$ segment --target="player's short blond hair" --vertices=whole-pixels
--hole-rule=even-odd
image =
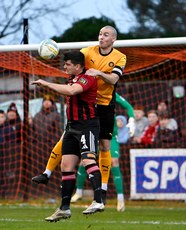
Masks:
[[[113,35],[117,38],[117,32],[115,28],[109,25],[105,25],[107,26],[102,27],[102,29],[105,28],[106,29],[110,29],[111,30]]]

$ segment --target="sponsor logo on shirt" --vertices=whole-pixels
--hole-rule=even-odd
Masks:
[[[84,78],[80,78],[79,81],[81,83],[85,85],[87,82],[88,81]]]

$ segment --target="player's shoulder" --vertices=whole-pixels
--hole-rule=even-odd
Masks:
[[[121,56],[126,56],[126,55],[117,49],[115,48],[113,48],[113,52]]]
[[[96,78],[90,75],[87,75],[86,73],[82,73],[84,74],[79,75],[79,77],[78,81],[83,82],[87,82],[85,83],[92,81],[90,82],[95,82],[93,81],[97,82]]]
[[[82,47],[81,52],[86,56],[90,55],[91,57],[91,55],[99,52],[99,46],[89,46],[84,48],[83,49]]]
[[[94,45],[96,46],[91,46],[85,47],[81,49],[82,53],[84,51],[99,50],[99,45]]]

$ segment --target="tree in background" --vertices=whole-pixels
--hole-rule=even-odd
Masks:
[[[93,17],[77,21],[72,24],[72,27],[65,31],[61,36],[52,38],[58,42],[69,42],[76,41],[74,42],[83,41],[93,41],[97,40],[98,32],[103,26],[108,24],[116,28],[118,32],[118,40],[123,39],[132,39],[156,37],[172,37],[185,36],[186,32],[186,0],[148,0],[150,1],[142,0],[127,0],[128,6],[133,12],[135,14],[137,23],[136,22],[136,26],[132,27],[127,34],[120,33],[116,26],[115,21],[105,16],[98,18]],[[127,8],[122,8],[121,12],[125,10]]]
[[[136,15],[137,25],[130,30],[134,35],[137,38],[141,37],[145,38],[150,37],[174,37],[185,36],[186,32],[186,1],[184,0],[139,0],[127,0],[128,6],[133,12]]]
[[[50,23],[57,29],[56,22],[55,17],[56,19],[56,15],[63,15],[63,17],[68,17],[65,12],[65,9],[69,8],[73,3],[74,0],[70,1],[69,0],[67,4],[67,1],[55,0],[55,4],[51,4],[51,1],[25,0],[15,0],[9,1],[5,0],[1,0],[0,3],[0,12],[1,16],[0,25],[0,39],[6,37],[10,35],[20,36],[20,31],[23,25],[23,18],[25,17],[29,19],[29,23],[30,25],[33,21],[38,22],[37,30],[34,33],[38,36],[42,33],[41,18],[45,20],[46,24],[45,23],[45,27],[47,27],[49,22]],[[20,41],[22,37],[23,36],[21,36]],[[39,27],[39,32],[38,30]]]
[[[117,29],[118,35],[118,39],[125,39],[130,37],[128,36],[132,37],[132,35],[130,34],[124,34],[120,33],[114,21],[111,19],[104,16],[103,16],[100,18],[92,17],[87,19],[83,19],[79,21],[73,23],[72,27],[68,29],[60,36],[56,36],[51,39],[53,39],[57,42],[70,42],[89,41],[97,41],[98,37],[99,30],[106,25],[114,26],[113,27]]]
[[[5,0],[0,0],[0,12],[1,16],[0,25],[0,43],[2,43],[4,37],[6,40],[10,37],[15,44],[15,41],[21,42],[23,36],[22,35],[23,17],[28,18],[29,22],[29,29],[35,37],[43,39],[45,32],[48,27],[52,28],[53,31],[50,30],[50,34],[60,34],[66,22],[74,22],[71,27],[64,32],[61,36],[54,38],[58,41],[88,41],[97,40],[98,30],[106,24],[109,24],[116,27],[117,21],[114,21],[102,14],[101,18],[92,17],[81,20],[74,19],[73,12],[67,13],[78,1],[74,0],[57,0],[53,1],[47,0],[43,1],[33,0],[13,0],[9,1]],[[131,27],[134,23],[129,28],[129,32],[123,34],[118,31],[118,39],[148,38],[153,37],[168,37],[185,36],[186,32],[186,0],[127,0],[128,8],[125,1],[121,2],[124,4],[114,13],[122,16],[125,20],[126,12],[131,9],[136,18],[136,26]],[[108,9],[113,6],[107,5]],[[127,22],[121,26],[125,27]]]

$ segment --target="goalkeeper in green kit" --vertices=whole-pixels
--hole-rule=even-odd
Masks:
[[[124,193],[123,181],[121,173],[119,164],[120,150],[120,146],[117,139],[118,130],[116,122],[116,118],[115,121],[113,133],[111,143],[111,150],[112,164],[111,171],[113,176],[114,184],[116,189],[117,195],[117,211],[121,212],[125,210]],[[126,109],[129,118],[128,123],[127,125],[130,137],[134,136],[135,129],[134,114],[132,105],[122,97],[118,94],[116,92],[116,103],[120,105],[122,108]],[[77,187],[76,191],[71,200],[72,203],[76,202],[82,198],[83,193],[83,189],[87,175],[84,166],[80,164],[78,169],[77,178]]]

